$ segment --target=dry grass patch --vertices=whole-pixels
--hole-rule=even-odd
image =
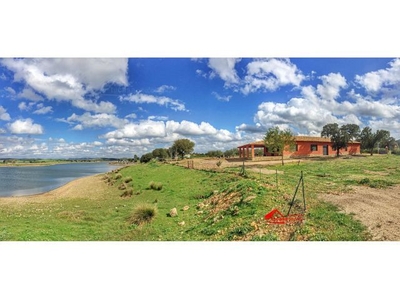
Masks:
[[[151,222],[153,218],[157,215],[157,209],[155,206],[149,205],[144,205],[144,204],[136,207],[127,221],[131,224],[140,225]]]

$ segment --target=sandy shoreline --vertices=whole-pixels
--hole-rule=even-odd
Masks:
[[[7,204],[20,204],[36,202],[44,202],[62,199],[63,198],[85,198],[89,197],[95,199],[99,197],[99,194],[107,188],[107,185],[100,179],[106,174],[104,173],[80,178],[71,181],[62,186],[50,191],[44,193],[24,196],[18,196],[0,197],[0,205]]]

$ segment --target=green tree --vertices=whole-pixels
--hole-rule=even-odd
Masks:
[[[140,159],[141,164],[142,163],[146,163],[150,162],[153,157],[152,153],[147,153],[143,155],[142,155]]]
[[[223,156],[225,154],[222,151],[218,150],[210,150],[212,151],[208,151],[205,155],[208,157],[217,157],[219,158]]]
[[[180,139],[176,140],[170,149],[171,155],[171,156],[175,157],[177,155],[181,157],[183,159],[185,155],[190,154],[192,153],[194,149],[195,143],[191,141],[188,139]]]
[[[278,126],[271,128],[266,132],[264,139],[264,143],[267,148],[268,148],[269,152],[274,153],[281,155],[282,159],[282,165],[284,165],[283,154],[284,154],[284,150],[289,148],[295,145],[295,141],[294,137],[292,133],[289,129],[284,130],[280,130]]]
[[[359,138],[360,132],[359,126],[355,124],[348,124],[340,126],[336,123],[325,124],[321,133],[321,136],[330,138],[332,143],[332,148],[337,151],[337,156],[339,156],[340,150],[346,148],[349,142],[358,138]]]
[[[240,153],[238,153],[238,149],[237,148],[233,148],[233,149],[226,150],[224,153],[224,156],[228,158],[231,157],[236,156]]]
[[[378,130],[374,133],[373,133],[371,128],[369,127],[365,127],[361,132],[360,137],[361,145],[361,149],[370,151],[370,155],[373,155],[373,151],[376,144],[381,142],[383,147],[387,146],[389,147],[393,141],[394,139],[390,137],[390,132],[386,130]]]
[[[152,151],[153,158],[156,158],[162,161],[166,160],[169,156],[169,151],[167,149],[161,148],[157,148]]]

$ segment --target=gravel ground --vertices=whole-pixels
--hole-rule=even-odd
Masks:
[[[379,241],[400,241],[400,186],[396,186],[384,189],[377,189],[359,186],[354,186],[352,192],[340,195],[326,194],[321,195],[320,199],[330,202],[337,205],[346,213],[353,213],[355,218],[359,220],[365,225],[367,226],[372,236],[372,240]]]

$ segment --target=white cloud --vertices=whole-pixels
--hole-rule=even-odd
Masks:
[[[321,97],[322,99],[330,101],[335,100],[340,94],[340,90],[347,87],[346,79],[339,73],[331,73],[328,75],[326,75],[319,77],[322,80],[323,84],[317,86],[317,92]]]
[[[264,60],[258,60],[251,62],[247,65],[247,74],[243,81],[244,85],[241,89],[242,93],[247,94],[259,91],[274,91],[281,86],[289,85],[300,86],[301,83],[305,78],[301,71],[297,69],[297,66],[293,64],[288,60],[274,59],[266,59]]]
[[[376,71],[370,72],[363,75],[355,75],[355,81],[365,88],[367,92],[378,92],[383,87],[388,86],[395,85],[400,83],[400,59],[395,59],[389,63],[389,68],[383,69]]]
[[[18,104],[18,108],[22,111],[29,111],[27,110],[31,109],[32,106],[28,106],[25,102],[21,102]]]
[[[136,119],[137,117],[138,116],[134,113],[130,114],[129,114],[124,117],[127,119]]]
[[[182,122],[168,121],[166,123],[166,130],[169,132],[177,133],[185,136],[198,135],[212,135],[217,134],[218,131],[211,125],[207,122],[203,122],[199,125],[195,123],[189,121],[183,120]]]
[[[34,114],[38,114],[43,115],[43,114],[52,113],[53,111],[52,107],[51,106],[47,106],[39,105],[37,107],[38,109],[32,113]]]
[[[162,96],[157,96],[145,94],[140,93],[142,92],[138,92],[135,94],[130,94],[125,96],[121,96],[118,98],[122,101],[127,101],[137,103],[150,103],[157,104],[163,106],[169,107],[173,110],[178,111],[186,111],[185,106],[181,101]]]
[[[10,70],[14,72],[14,80],[25,83],[27,88],[43,95],[48,99],[53,99],[59,101],[68,101],[74,106],[89,111],[100,113],[114,113],[116,108],[112,103],[103,101],[98,103],[92,100],[85,99],[85,95],[89,93],[94,94],[105,89],[106,84],[111,83],[126,86],[128,85],[127,76],[127,59],[115,58],[117,59],[100,59],[78,58],[65,59],[63,58],[56,58],[54,59],[2,59],[0,63]]]
[[[166,116],[149,116],[148,119],[151,120],[166,121],[170,118]]]
[[[39,134],[43,134],[43,128],[40,124],[35,124],[32,119],[28,118],[29,119],[23,119],[17,120],[7,126],[12,134],[31,134],[35,135]]]
[[[5,121],[9,121],[11,119],[9,114],[8,114],[6,109],[2,106],[0,106],[0,120]]]
[[[106,127],[110,127],[119,128],[123,126],[129,122],[125,119],[121,119],[114,115],[104,113],[98,114],[92,114],[88,112],[81,115],[78,115],[74,113],[64,121],[70,124],[80,123],[74,127],[74,130],[81,130],[85,128]]]
[[[133,146],[157,145],[166,147],[171,146],[174,141],[180,138],[188,138],[196,142],[196,150],[206,149],[210,150],[218,144],[223,149],[229,149],[226,147],[235,147],[236,143],[242,139],[240,133],[233,133],[224,129],[217,129],[207,122],[202,122],[199,124],[189,121],[184,120],[180,122],[171,120],[167,121],[155,121],[151,120],[143,120],[137,123],[131,123],[126,125],[122,128],[108,133],[100,137],[106,139],[106,145]]]
[[[11,94],[11,95],[15,95],[16,93],[14,89],[10,87],[5,87],[4,90],[5,90]]]
[[[212,94],[217,100],[225,102],[229,102],[232,96],[230,95],[226,96],[222,96],[220,95],[216,92],[212,92]]]
[[[209,67],[213,70],[213,74],[215,74],[219,76],[227,85],[240,83],[239,82],[239,78],[236,72],[235,68],[236,62],[237,64],[240,60],[241,59],[233,58],[210,58],[208,62],[208,67]]]
[[[74,125],[73,130],[75,130],[79,131],[83,130],[83,125],[81,124],[79,124],[75,126]]]
[[[5,129],[1,128],[0,129],[0,134],[3,134],[7,132]]]
[[[18,98],[21,98],[33,101],[43,101],[44,99],[43,97],[33,91],[32,89],[28,88],[24,88],[22,92],[18,94]]]
[[[176,87],[168,85],[163,85],[159,87],[155,90],[156,93],[160,93],[161,94],[167,91],[172,91],[176,90]]]
[[[128,138],[137,138],[160,137],[164,137],[166,134],[164,121],[159,121],[145,120],[138,123],[130,123],[123,126],[123,128],[113,131],[107,133],[103,137],[108,139],[113,138],[117,139]]]

